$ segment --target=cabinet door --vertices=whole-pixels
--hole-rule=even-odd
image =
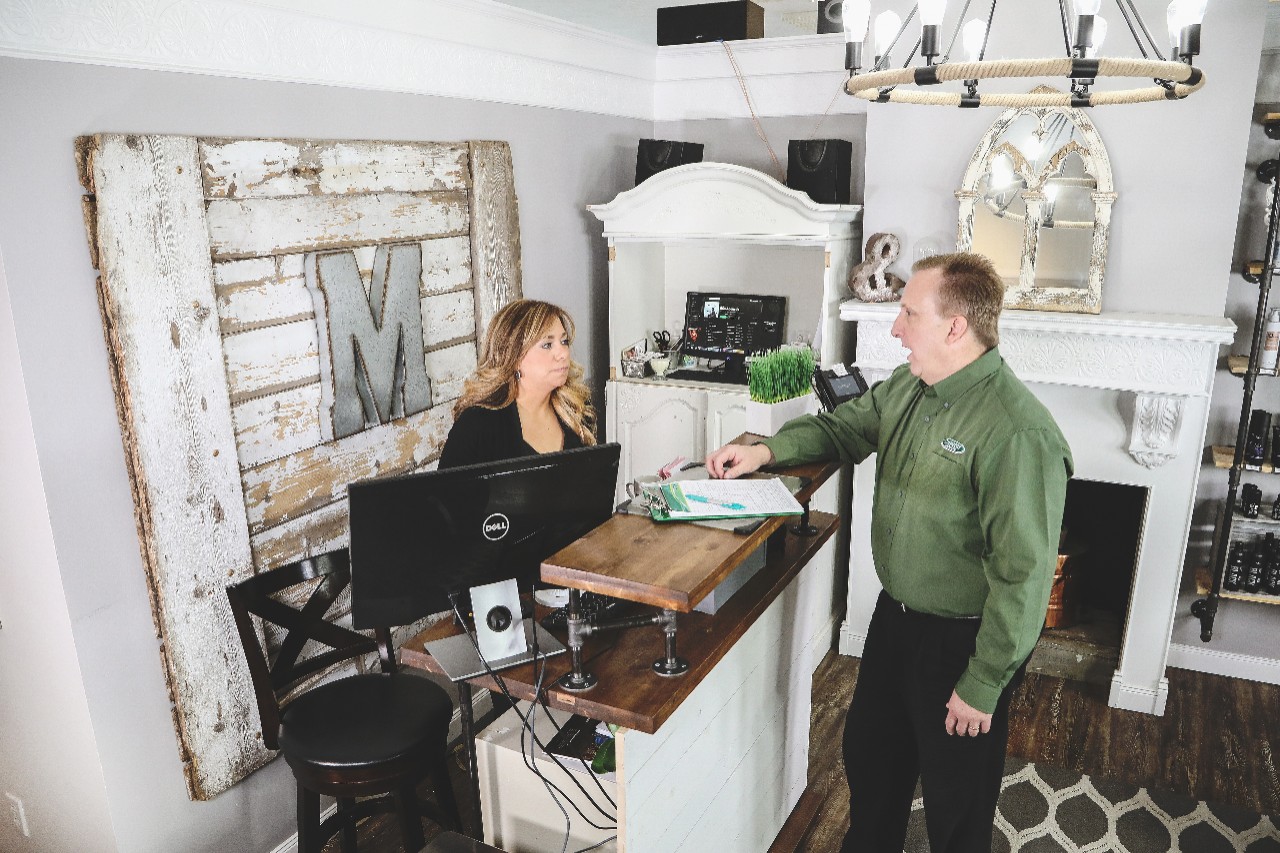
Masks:
[[[708,451],[717,449],[745,432],[745,407],[748,397],[747,392],[729,392],[709,391],[707,395],[707,431],[706,444]]]
[[[702,459],[707,451],[704,422],[706,415],[706,393],[702,390],[647,383],[621,381],[607,383],[607,439],[621,443],[622,447],[619,500],[625,499],[625,484],[638,475],[653,474],[677,456],[683,455],[692,459]]]

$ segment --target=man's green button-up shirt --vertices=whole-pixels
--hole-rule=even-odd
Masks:
[[[877,452],[871,538],[875,571],[888,594],[911,609],[949,617],[982,617],[975,651],[955,690],[962,700],[985,713],[993,712],[999,695],[1033,647],[1042,629],[1058,551],[1066,488],[1073,466],[1069,447],[1049,412],[1012,373],[995,348],[932,387],[913,376],[905,364],[858,399],[839,406],[834,412],[794,420],[765,442],[780,465],[834,458],[856,463]]]

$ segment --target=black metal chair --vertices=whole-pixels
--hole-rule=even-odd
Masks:
[[[351,580],[348,551],[339,550],[272,570],[226,588],[256,693],[265,746],[281,752],[297,779],[299,853],[318,853],[328,839],[341,830],[343,853],[356,851],[356,821],[371,814],[397,810],[405,851],[420,851],[425,841],[419,816],[427,815],[450,829],[460,829],[461,822],[447,771],[447,739],[453,704],[446,690],[426,678],[396,670],[388,627],[377,629],[373,639],[325,620],[325,615]],[[320,678],[334,664],[378,652],[382,671],[350,675],[294,692],[303,681]],[[263,646],[250,614],[283,629],[273,650]],[[428,776],[440,808],[424,810],[415,794],[415,785]],[[321,824],[319,802],[319,794],[337,798],[338,811]],[[315,585],[308,597],[304,588],[292,594],[307,599],[298,608],[279,594],[303,584]]]

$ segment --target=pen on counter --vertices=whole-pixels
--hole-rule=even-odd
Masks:
[[[741,510],[747,508],[743,504],[732,502],[723,502],[699,495],[689,494],[684,495],[688,500],[717,506],[728,509]]]

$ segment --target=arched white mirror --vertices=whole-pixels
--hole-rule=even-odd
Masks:
[[[1004,307],[1099,314],[1112,204],[1116,201],[1108,155],[1096,130],[1082,109],[1033,107],[1005,110],[985,134],[970,160],[956,195],[959,200],[958,248],[988,255],[1007,284]]]

